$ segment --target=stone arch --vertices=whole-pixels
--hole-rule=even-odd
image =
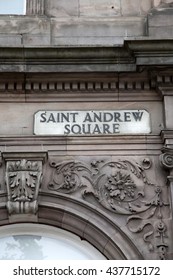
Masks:
[[[108,260],[121,260],[144,259],[144,258],[135,245],[125,233],[121,229],[118,225],[110,219],[105,212],[87,202],[73,198],[63,194],[57,194],[53,193],[41,192],[38,198],[38,211],[36,215],[28,214],[22,214],[8,215],[7,207],[1,205],[0,214],[1,217],[0,226],[9,225],[20,223],[32,223],[50,225],[70,232],[89,242],[92,245],[105,256]]]
[[[119,260],[128,259],[143,259],[142,255],[137,248],[132,242],[128,236],[119,228],[119,226],[112,222],[105,212],[90,204],[67,196],[62,194],[44,193],[43,191],[39,197],[38,219],[38,223],[41,223],[49,225],[58,227],[71,232],[77,235],[81,238],[86,240],[97,249],[108,259],[115,259]]]
[[[22,223],[31,222],[50,225],[66,230],[75,234],[88,242],[95,247],[108,259],[144,259],[149,250],[157,249],[161,245],[163,234],[158,226],[161,220],[149,220],[149,217],[153,216],[159,207],[159,205],[169,206],[169,203],[163,201],[161,188],[154,186],[147,177],[145,170],[151,168],[151,163],[149,159],[142,159],[142,165],[136,164],[129,160],[123,161],[105,161],[103,165],[102,161],[97,162],[93,161],[88,165],[84,161],[72,160],[56,163],[55,158],[50,158],[47,162],[47,153],[43,152],[33,153],[13,153],[5,152],[2,154],[6,167],[6,173],[5,180],[6,186],[1,195],[1,207],[0,224]],[[122,169],[125,174],[121,174],[122,182],[126,182],[127,177],[135,188],[136,186],[136,194],[139,199],[137,204],[130,204],[126,201],[120,205],[119,200],[115,201],[109,200],[109,193],[105,192],[105,187],[110,186],[106,183],[109,174],[119,174]],[[146,202],[142,198],[146,196],[143,191],[139,197],[141,186],[147,185],[146,192],[151,190],[151,185],[153,186],[151,196]],[[162,223],[162,226],[166,232],[166,224]],[[102,181],[99,179],[104,176],[107,178]],[[34,191],[30,192],[31,184]],[[155,235],[157,243],[154,246]],[[92,185],[93,179],[96,183]],[[25,189],[25,195],[22,194]],[[159,238],[156,236],[159,232]],[[75,178],[71,175],[75,174]],[[29,185],[25,182],[30,182]]]

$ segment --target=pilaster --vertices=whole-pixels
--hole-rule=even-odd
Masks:
[[[169,189],[170,199],[170,206],[172,211],[173,209],[172,205],[173,201],[173,149],[171,148],[164,147],[162,150],[163,154],[160,156],[160,160],[161,164],[168,173],[167,174],[167,184]],[[162,248],[161,248],[163,252],[166,252],[166,244],[163,244]],[[170,230],[168,231],[172,231],[173,230],[172,219],[171,217]],[[173,212],[171,215],[172,218],[173,214]]]
[[[29,15],[44,15],[44,0],[27,0],[26,10],[26,14]]]

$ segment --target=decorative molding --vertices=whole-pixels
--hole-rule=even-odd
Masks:
[[[168,238],[167,233],[167,228],[164,222],[162,220],[158,222],[157,227],[157,233],[156,237],[158,238],[157,245],[159,256],[159,257],[161,260],[165,260],[166,259],[166,255],[168,246],[166,242],[165,241],[166,238]]]
[[[0,100],[5,101],[14,101],[18,100],[25,101],[26,99],[32,101],[40,100],[51,101],[60,100],[65,101],[68,97],[68,101],[79,100],[79,101],[93,99],[97,101],[99,97],[99,101],[130,101],[138,99],[138,101],[148,100],[153,101],[161,100],[161,96],[156,92],[155,93],[154,88],[151,84],[150,80],[141,80],[139,81],[134,77],[130,79],[120,79],[117,77],[111,78],[107,77],[106,79],[101,76],[96,78],[87,77],[83,78],[83,76],[78,78],[76,77],[63,78],[53,77],[52,73],[52,77],[49,81],[49,77],[42,75],[42,77],[31,80],[23,77],[23,79],[16,80],[4,79],[0,79]],[[141,92],[144,94],[139,94]]]
[[[118,84],[115,79],[114,81],[112,80],[106,82],[98,81],[79,81],[81,80],[75,81],[63,81],[59,82],[55,81],[47,82],[28,82],[26,83],[25,88],[26,90],[41,91],[49,91],[47,92],[55,91],[60,92],[58,91],[65,92],[72,91],[74,92],[79,91],[83,92],[84,91],[114,91],[118,90]]]
[[[166,75],[163,74],[157,75],[157,81],[156,79],[157,83],[162,84],[173,84],[173,73],[171,73],[167,74],[169,73],[165,74]]]
[[[33,47],[28,46],[28,38],[21,43],[21,34],[17,34],[20,38],[18,45],[13,47],[9,47],[1,46],[2,50],[0,53],[0,71],[4,73],[20,72],[27,73],[78,73],[128,73],[137,73],[139,68],[144,67],[144,66],[160,75],[158,68],[166,69],[166,65],[168,65],[169,69],[166,74],[168,77],[172,75],[172,70],[170,68],[173,62],[172,53],[172,47],[173,39],[164,39],[164,49],[163,46],[163,39],[152,39],[148,40],[148,38],[139,39],[135,39],[131,37],[126,38],[125,43],[119,46],[115,46],[94,45],[85,46],[77,45],[69,46],[69,47],[50,44],[50,39],[57,39],[56,35],[58,35],[48,31],[47,36],[48,41],[46,45],[44,45],[44,40],[39,39],[43,41],[43,46],[34,46],[34,40],[32,43]],[[43,28],[41,24],[38,30],[39,30],[42,38],[43,35],[42,30]],[[28,17],[22,19],[24,24],[28,24]],[[51,23],[50,18],[43,17],[49,25]],[[38,35],[34,35],[33,40]],[[34,12],[32,8],[30,12]],[[28,0],[29,3],[33,1]]]
[[[160,155],[160,150],[162,147],[162,142],[159,135],[141,135],[137,137],[134,135],[120,135],[117,137],[113,137],[109,135],[97,136],[80,136],[76,137],[72,136],[66,137],[61,136],[57,137],[53,136],[48,137],[44,136],[26,135],[21,136],[20,132],[19,135],[13,136],[5,136],[0,139],[2,149],[7,151],[12,149],[15,151],[22,147],[22,149],[32,153],[36,146],[42,148],[42,150],[49,150],[49,154],[50,156],[54,155],[55,156],[59,155],[64,157],[68,155],[81,155],[81,150],[83,155],[93,154],[103,156],[105,155],[112,156],[122,155],[122,151],[127,155],[131,155],[132,151],[136,155],[140,155],[145,153],[147,147],[147,151],[148,156],[153,156],[153,151],[156,156]],[[9,155],[10,158],[10,152]]]
[[[130,231],[134,233],[140,233],[144,232],[145,227],[146,229],[145,234],[143,234],[143,239],[148,245],[148,247],[149,251],[158,253],[158,255],[159,259],[163,259],[166,258],[166,253],[168,246],[166,243],[164,243],[163,237],[166,237],[166,235],[162,235],[166,232],[166,226],[164,226],[164,233],[162,228],[164,224],[165,225],[163,221],[164,217],[163,212],[164,214],[164,208],[170,206],[169,202],[164,200],[163,197],[163,189],[160,188],[162,187],[156,187],[155,190],[155,195],[145,202],[146,203],[144,204],[148,206],[148,210],[144,211],[145,215],[141,216],[142,215],[134,215],[130,216],[127,220],[127,225]],[[163,252],[163,246],[164,248],[164,255],[162,254]],[[155,244],[154,246],[154,239],[156,239]],[[138,226],[134,226],[133,223],[136,225]]]
[[[3,74],[0,79],[0,98],[3,98],[3,94],[10,93],[11,98],[11,93],[21,95],[29,95],[31,99],[33,94],[42,93],[41,98],[47,98],[47,94],[49,94],[49,99],[51,94],[61,97],[61,94],[67,94],[67,93],[80,95],[85,98],[84,93],[88,93],[103,94],[107,93],[114,94],[115,97],[124,99],[136,97],[136,93],[138,96],[138,100],[162,100],[162,95],[166,94],[173,95],[173,76],[170,69],[170,77],[166,72],[158,75],[157,70],[141,69],[145,72],[137,73],[128,73],[125,75],[121,73],[114,74],[110,73],[109,74],[97,73],[93,74],[89,73],[71,74],[67,73],[63,75],[55,73],[47,74],[29,74],[23,75],[23,73],[14,75],[8,74]],[[142,90],[143,96],[138,95]],[[158,94],[156,91],[163,94]],[[88,99],[90,96],[86,95]]]
[[[102,206],[116,213],[129,215],[132,213],[139,213],[144,211],[148,208],[146,205],[138,207],[134,204],[139,204],[140,198],[144,196],[144,188],[145,184],[149,185],[153,185],[147,178],[145,172],[146,167],[126,160],[122,161],[112,162],[92,161],[89,165],[82,162],[72,161],[60,163],[51,162],[50,165],[55,169],[52,180],[49,185],[49,189],[55,190],[64,193],[72,193],[78,190],[80,190],[84,199],[87,195],[92,194],[99,202]],[[137,179],[143,182],[143,186],[139,187],[136,182]]]
[[[161,137],[163,144],[164,142],[165,147],[169,146],[170,147],[172,146],[173,148],[173,130],[162,130],[161,133]]]
[[[164,208],[170,205],[166,198],[163,199],[164,188],[156,185],[148,179],[146,174],[147,170],[151,168],[152,164],[151,160],[149,158],[145,158],[141,163],[137,163],[127,160],[121,160],[109,162],[94,160],[89,164],[78,161],[70,161],[57,163],[53,161],[49,163],[53,170],[52,180],[48,186],[50,190],[71,195],[80,192],[82,199],[87,199],[87,197],[92,195],[102,207],[116,214],[125,215],[127,216],[127,227],[132,233],[141,234],[144,242],[148,245],[148,249],[157,253],[159,259],[166,258],[166,253],[168,246],[164,241],[166,229],[164,225]],[[146,194],[146,191],[149,187],[149,198]],[[162,224],[164,229],[160,228]]]
[[[3,153],[3,157],[6,162],[6,173],[5,178],[8,196],[7,207],[9,215],[16,214],[36,214],[38,209],[38,193],[42,178],[42,165],[45,157],[45,153],[40,153],[35,155],[20,153],[13,154],[7,153]],[[24,157],[25,154],[25,159]]]
[[[163,154],[160,155],[160,159],[161,165],[165,168],[170,170],[173,169],[173,149],[172,149],[165,147],[162,150]]]
[[[4,82],[1,78],[0,85],[0,92],[9,91],[9,92],[13,91],[24,90],[39,92],[41,91],[52,92],[50,91],[65,92],[72,91],[76,92],[81,91],[81,92],[86,91],[96,91],[94,92],[102,91],[100,92],[109,91],[114,91],[128,90],[137,91],[141,90],[143,91],[150,90],[156,88],[151,84],[150,80],[146,80],[136,81],[134,76],[134,79],[128,79],[118,80],[116,77],[111,79],[107,78],[104,82],[101,77],[94,80],[89,78],[82,81],[82,77],[73,81],[70,78],[63,81],[63,78],[61,78],[61,81],[57,81],[55,76],[55,80],[52,79],[50,82],[47,77],[47,81],[43,81],[43,77],[35,81],[26,81],[22,80],[18,81],[14,80],[15,81],[4,80]]]
[[[160,156],[160,161],[162,166],[168,171],[167,178],[167,183],[170,188],[170,192],[172,197],[173,189],[173,148],[165,146],[162,150],[162,154]],[[168,244],[165,242],[165,238],[168,238],[167,233],[166,235],[167,229],[166,225],[162,222],[158,225],[158,237],[160,238],[160,242],[157,246],[159,251],[160,257],[160,259],[166,259],[166,253],[168,248]],[[165,137],[167,142],[169,139],[170,137],[171,141],[171,146],[173,147],[172,136],[172,131],[164,131],[162,137],[163,135],[165,141]]]

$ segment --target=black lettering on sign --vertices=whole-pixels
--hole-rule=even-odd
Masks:
[[[131,118],[129,117],[131,117],[131,113],[129,112],[125,112],[124,115],[124,121],[127,122],[131,122]]]
[[[96,133],[101,134],[101,132],[98,124],[96,124],[94,128],[93,133],[94,135]]]
[[[116,123],[113,123],[113,133],[119,133],[120,131],[119,132],[119,127],[120,125]]]
[[[103,121],[105,122],[109,122],[113,120],[113,115],[110,113],[106,112],[105,114],[104,112],[104,116]]]
[[[56,117],[56,122],[59,123],[60,121],[60,113],[57,113],[56,115],[57,119]]]
[[[42,113],[41,116],[40,122],[46,122],[46,112],[44,113]]]
[[[102,122],[102,116],[101,112],[97,113],[94,112],[93,115],[94,113],[94,122],[98,122],[96,121]]]
[[[61,116],[61,122],[67,121],[68,123],[69,121],[69,113],[66,114],[62,113]]]
[[[81,134],[81,126],[76,124],[72,126],[71,129],[72,133],[75,134]]]
[[[103,133],[108,134],[112,133],[110,131],[110,126],[107,124],[103,124]]]
[[[143,112],[132,112],[133,118],[134,116],[135,121],[141,121],[143,114]]]
[[[65,128],[64,133],[65,134],[67,135],[70,134],[70,125],[68,123],[66,126],[65,124],[64,130]]]
[[[82,129],[84,134],[91,134],[91,124],[82,124]]]
[[[73,121],[71,122],[76,123],[76,115],[77,117],[78,113],[70,113],[71,117],[72,115]]]
[[[122,122],[123,120],[121,118],[121,114],[119,112],[115,112],[117,113],[114,113],[114,122]]]
[[[116,134],[120,133],[121,134],[125,133],[129,134],[146,133],[150,133],[149,113],[146,111],[141,109],[127,110],[119,110],[115,111],[111,110],[95,111],[94,110],[88,111],[38,111],[35,115],[35,124],[34,133],[39,135],[45,133],[45,135],[58,135],[62,134],[67,135],[80,135],[82,134],[87,135]]]
[[[89,113],[87,113],[85,117],[84,122],[88,122],[86,121],[90,122],[94,122],[93,121]]]
[[[52,122],[56,123],[54,122],[56,122],[53,114],[54,113],[50,113],[50,115],[47,121],[47,123]]]

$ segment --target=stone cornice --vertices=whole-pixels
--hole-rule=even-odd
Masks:
[[[57,73],[53,72],[47,73],[2,73],[0,79],[0,98],[1,102],[33,102],[37,101],[48,102],[46,100],[63,102],[67,100],[71,102],[92,100],[93,101],[103,101],[107,102],[114,101],[157,101],[162,100],[162,95],[164,94],[171,94],[173,85],[173,68],[162,68],[144,67],[133,73],[125,73],[105,72],[101,73],[93,72],[88,72],[86,68],[86,73]]]
[[[27,65],[27,64],[42,63],[47,64],[47,66],[51,65],[55,65],[56,63],[63,64],[65,63],[72,64],[75,62],[77,64],[82,64],[86,63],[90,64],[95,63],[93,64],[98,64],[102,63],[105,64],[130,63],[134,63],[134,59],[131,55],[128,49],[120,47],[93,47],[89,46],[83,47],[75,47],[71,46],[63,47],[52,46],[42,47],[12,47],[6,46],[8,47],[2,46],[4,47],[0,47],[0,61],[6,63],[6,64],[14,62],[14,63],[18,63],[22,62]]]
[[[158,87],[158,89],[163,96],[173,96],[173,88],[172,84],[173,84],[171,81],[169,86],[164,85],[166,86],[163,85]]]
[[[159,135],[138,135],[138,137],[135,135],[131,135],[97,136],[79,136],[75,137],[57,136],[59,137],[53,136],[16,136],[14,135],[10,137],[0,137],[0,148],[3,155],[10,157],[11,152],[17,154],[22,148],[23,154],[29,154],[34,152],[35,150],[36,156],[40,153],[44,153],[48,152],[48,155],[62,155],[60,156],[69,155],[80,155],[82,150],[83,155],[93,155],[93,153],[96,155],[122,156],[122,151],[128,155],[144,155],[147,149],[147,155],[160,155],[160,151],[163,146],[162,141]],[[22,154],[21,152],[18,154]]]
[[[137,99],[140,101],[150,101],[161,100],[163,94],[172,95],[173,79],[172,57],[173,49],[173,40],[136,40],[132,39],[125,42],[124,46],[120,47],[89,47],[22,47],[0,47],[0,70],[1,74],[0,83],[0,100],[3,102],[25,102],[48,101],[54,101],[58,100],[63,102],[68,99],[71,102],[90,100],[95,101],[133,101]]]
[[[0,47],[0,60],[1,64],[0,71],[4,71],[11,72],[15,71],[26,72],[57,72],[55,71],[63,72],[63,71],[67,72],[72,70],[81,72],[96,71],[105,71],[109,72],[113,70],[117,72],[128,71],[134,71],[137,66],[147,65],[164,66],[173,64],[173,40],[155,40],[143,38],[139,40],[129,39],[125,40],[125,44],[121,46],[110,47],[102,46],[97,46],[93,47],[89,46],[77,46],[59,47],[55,46],[35,47],[28,47],[24,46],[20,47]]]
[[[161,137],[163,142],[166,147],[171,147],[173,150],[173,130],[163,130],[161,133]]]
[[[4,152],[2,153],[2,157],[5,161],[5,162],[9,161],[20,160],[24,158],[28,160],[38,160],[43,162],[44,163],[47,157],[47,153],[43,151],[39,152],[32,152],[34,153],[30,152]]]

